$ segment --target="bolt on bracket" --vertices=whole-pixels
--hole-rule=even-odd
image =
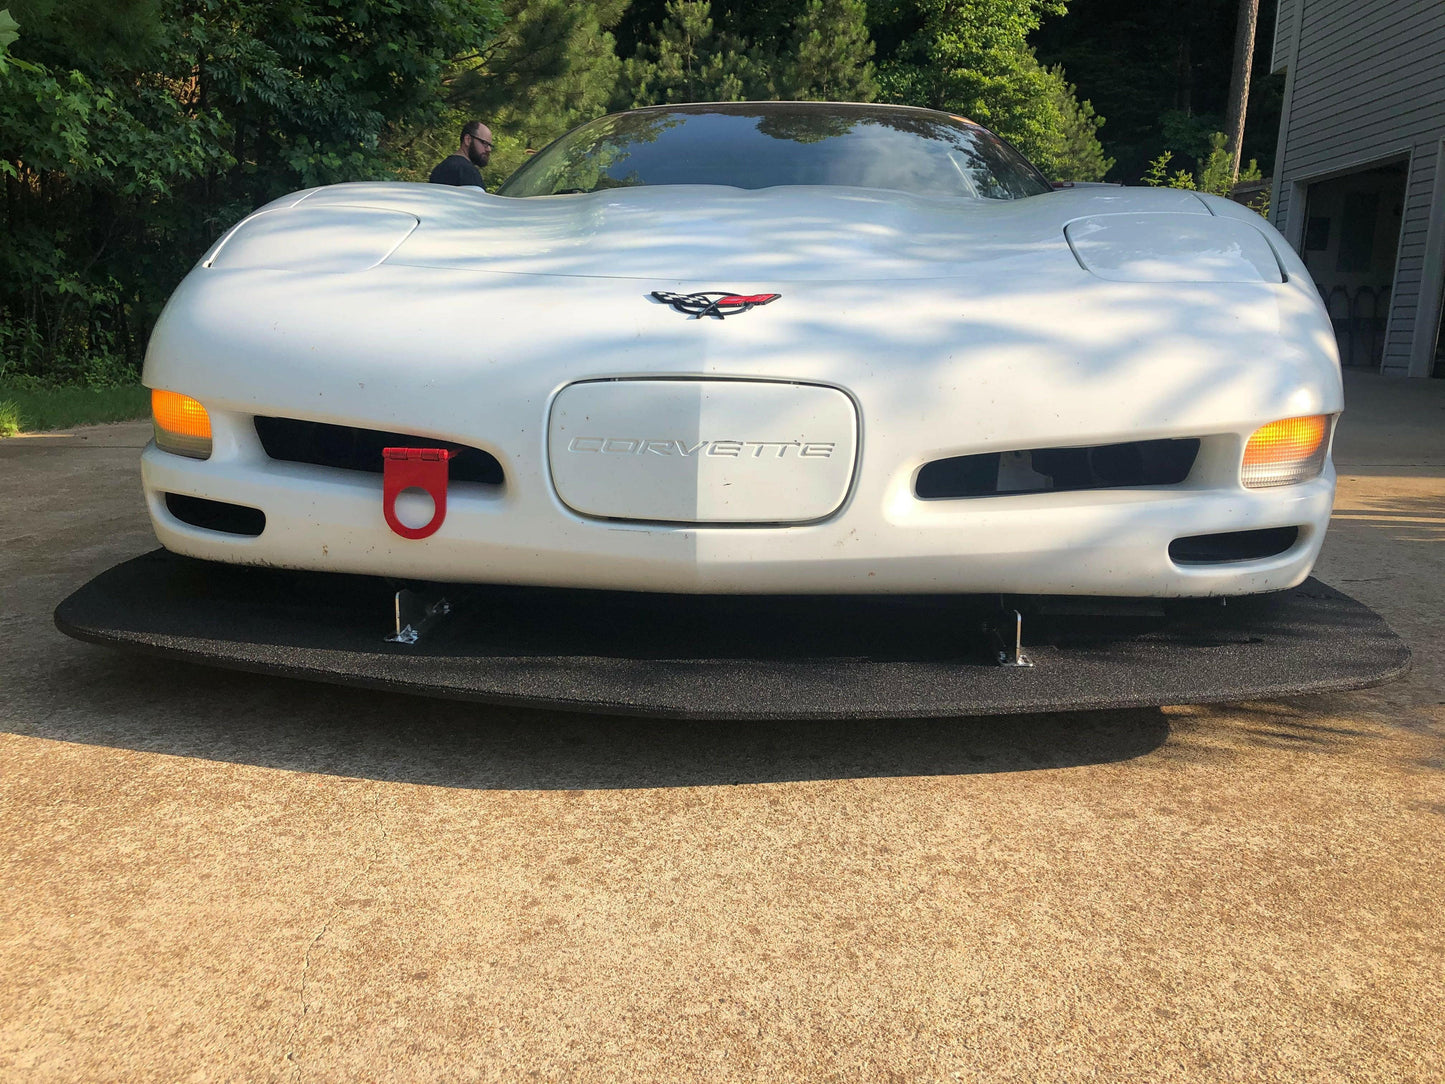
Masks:
[[[1032,668],[1035,664],[1022,650],[1022,615],[1017,609],[1006,609],[1000,611],[999,615],[984,626],[993,637],[997,648],[996,659],[998,665],[1007,667]]]
[[[394,603],[394,634],[386,636],[386,641],[408,645],[414,645],[433,627],[452,612],[451,604],[438,592],[421,593],[410,589],[402,589],[396,592]]]

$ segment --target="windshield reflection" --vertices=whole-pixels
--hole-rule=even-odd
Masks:
[[[535,156],[507,181],[500,193],[507,196],[555,195],[643,185],[707,184],[756,189],[785,185],[847,186],[894,190],[922,195],[1015,199],[1050,191],[1048,183],[1021,155],[984,128],[934,111],[902,107],[833,105],[812,103],[751,103],[647,109],[604,117],[573,131]]]

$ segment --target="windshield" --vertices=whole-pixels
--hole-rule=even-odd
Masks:
[[[909,107],[807,103],[741,103],[647,109],[602,117],[567,134],[528,160],[499,190],[502,195],[519,197],[587,192],[626,186],[700,184],[756,189],[782,185],[819,185],[879,188],[924,195],[1013,200],[1050,191],[1050,184],[1013,148],[983,127],[942,113]]]

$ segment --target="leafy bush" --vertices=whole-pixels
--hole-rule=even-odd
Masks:
[[[1143,179],[1145,184],[1154,187],[1166,187],[1204,192],[1228,198],[1237,185],[1254,183],[1263,179],[1256,160],[1251,159],[1246,167],[1241,169],[1237,180],[1232,177],[1233,169],[1233,157],[1225,147],[1226,137],[1223,132],[1214,132],[1210,139],[1210,149],[1197,178],[1189,171],[1178,169],[1171,175],[1168,171],[1174,153],[1167,150],[1151,161]],[[1266,189],[1247,206],[1266,218],[1269,211],[1270,190]]]

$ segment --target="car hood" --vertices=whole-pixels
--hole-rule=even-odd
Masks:
[[[717,279],[723,289],[730,283],[929,279],[978,273],[982,264],[1001,274],[1052,267],[1079,270],[1064,234],[1066,224],[1088,216],[1154,213],[1210,217],[1209,207],[1191,193],[1169,190],[1106,188],[1066,190],[1015,201],[923,197],[882,190],[798,186],[751,191],[711,186],[662,186],[615,189],[586,194],[516,199],[436,185],[352,184],[300,193],[267,210],[295,218],[323,208],[351,208],[414,216],[416,224],[384,258],[385,264],[498,273],[657,280]]]
[[[156,325],[147,354],[145,383],[199,398],[209,409],[290,417],[399,432],[416,432],[415,403],[426,402],[426,433],[468,444],[468,435],[520,425],[534,442],[554,396],[577,381],[688,378],[812,384],[842,390],[860,405],[860,442],[885,441],[922,427],[934,434],[911,446],[933,458],[1011,447],[1049,447],[1065,433],[1078,444],[1109,443],[1119,431],[1165,437],[1339,409],[1338,377],[1330,322],[1301,262],[1253,212],[1221,200],[1175,191],[1077,188],[1015,202],[941,201],[860,190],[663,188],[519,200],[430,185],[360,185],[329,188],[273,206],[224,240],[180,286]],[[1246,229],[1257,247],[1274,245],[1287,275],[1267,282],[1242,258],[1219,274],[1208,261],[1179,262],[1194,280],[1166,280],[1146,237],[1215,232],[1236,240]],[[655,295],[710,291],[782,294],[738,319],[689,318]],[[1089,272],[1070,246],[1073,233],[1080,251],[1115,277]]]

